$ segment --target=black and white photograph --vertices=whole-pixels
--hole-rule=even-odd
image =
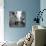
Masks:
[[[10,11],[9,14],[9,26],[12,27],[25,27],[26,19],[25,12],[23,11],[14,11],[16,12]]]

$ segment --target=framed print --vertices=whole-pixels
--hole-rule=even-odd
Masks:
[[[16,12],[10,11],[9,14],[9,26],[12,27],[24,27],[26,22],[26,18],[25,13],[24,11],[14,11]]]

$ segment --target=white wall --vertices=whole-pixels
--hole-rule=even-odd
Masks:
[[[46,9],[46,0],[40,0],[40,7],[41,11],[44,9]],[[46,11],[44,11],[42,16],[43,16],[44,21],[42,22],[41,20],[40,23],[41,25],[46,26]]]
[[[41,10],[46,9],[46,0],[40,0],[40,8]],[[46,27],[46,11],[45,11],[42,16],[43,16],[44,21],[42,23],[40,20],[40,25],[42,25]],[[45,15],[45,16],[44,17],[44,15]],[[45,43],[46,43],[46,42],[45,41]]]
[[[3,6],[4,6],[3,0],[0,0],[0,42],[3,42],[4,40],[4,10]]]

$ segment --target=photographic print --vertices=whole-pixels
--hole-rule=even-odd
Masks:
[[[16,12],[10,11],[9,14],[9,26],[12,27],[24,27],[26,22],[26,18],[25,13],[24,11],[14,11]]]

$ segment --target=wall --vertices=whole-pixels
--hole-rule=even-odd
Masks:
[[[41,11],[44,9],[46,9],[46,0],[40,0],[40,7]],[[43,19],[43,23],[41,20],[40,25],[41,25],[46,27],[46,19],[45,21],[46,17],[46,11],[44,11],[42,16],[44,20]]]
[[[40,10],[46,9],[46,0],[40,0]],[[40,25],[45,26],[46,27],[46,11],[43,13],[42,17],[43,17],[44,21],[42,22],[42,21],[40,21]],[[46,40],[45,40],[46,41]],[[46,42],[45,43],[46,43]]]
[[[4,10],[3,5],[4,7],[3,0],[1,0],[0,3],[0,42],[2,42],[4,41]],[[1,44],[2,43],[0,43],[0,44]]]
[[[32,29],[32,24],[34,24],[33,21],[34,17],[38,16],[36,15],[36,11],[37,13],[40,9],[40,0],[4,0],[4,36],[5,40],[10,41],[17,41],[21,38],[25,36],[28,32],[32,30],[31,27]],[[9,25],[9,11],[16,11],[17,10],[24,10],[26,13],[26,26],[21,28],[19,27],[20,28],[14,27],[16,28],[10,28]]]

